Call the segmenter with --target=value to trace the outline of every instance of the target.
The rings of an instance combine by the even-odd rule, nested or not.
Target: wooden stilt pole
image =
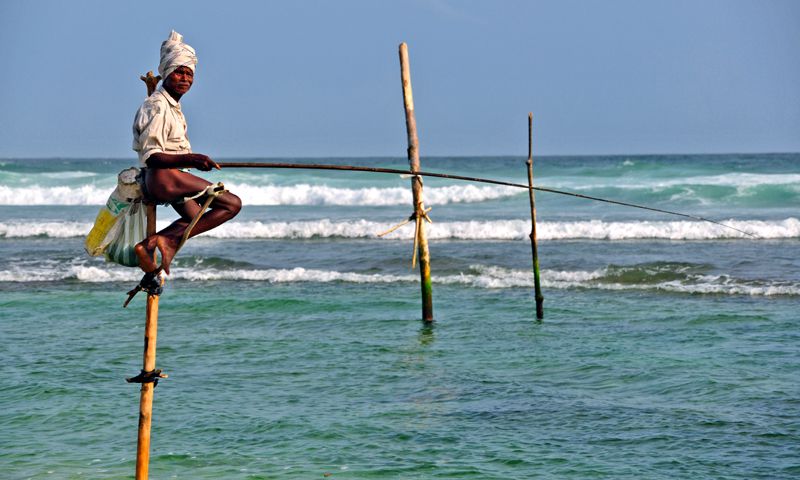
[[[543,312],[543,295],[541,290],[540,279],[539,263],[537,247],[536,224],[536,218],[535,199],[533,185],[533,170],[532,147],[532,113],[529,113],[528,120],[528,157],[526,162],[528,173],[529,197],[531,209],[531,213],[532,229],[530,235],[532,250],[532,256],[534,280],[536,308],[536,316],[538,320],[542,320],[544,315]]]
[[[416,249],[415,254],[419,256],[422,302],[422,316],[424,321],[433,322],[432,289],[430,274],[430,256],[424,220],[428,220],[424,206],[422,178],[415,175],[412,179],[412,187],[414,211],[417,226],[416,237]],[[411,171],[417,173],[420,169],[419,149],[411,82],[407,43],[401,43],[399,47],[399,53],[401,68],[401,75],[408,141],[408,148],[407,153]]]
[[[142,372],[137,376],[127,381],[141,382],[137,450],[135,480],[148,480],[150,447],[152,415],[152,406],[154,395],[154,389],[157,384],[157,379],[166,377],[160,371],[155,369],[156,361],[156,352],[159,294],[148,292],[146,306],[146,315]],[[156,231],[156,204],[146,204],[146,236],[153,235]],[[160,77],[155,77],[149,71],[147,75],[140,78],[146,83],[148,96],[152,94],[155,89]]]
[[[136,468],[135,480],[144,480],[148,478],[150,447],[150,438],[152,415],[152,406],[156,382],[142,382],[140,401]],[[142,375],[151,372],[155,372],[159,295],[155,294],[148,294],[146,306],[146,318]],[[147,204],[147,235],[149,236],[155,233],[156,214],[156,206],[152,204]]]

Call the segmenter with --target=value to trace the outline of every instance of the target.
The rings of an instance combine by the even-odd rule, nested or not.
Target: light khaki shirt
[[[187,135],[187,125],[179,103],[166,92],[162,86],[157,89],[141,106],[136,113],[133,125],[133,148],[138,154],[141,166],[146,167],[146,161],[154,153],[161,152],[171,154],[180,154],[191,153],[191,147]]]

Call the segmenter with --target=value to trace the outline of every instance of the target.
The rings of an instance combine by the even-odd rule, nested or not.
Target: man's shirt
[[[179,103],[168,94],[161,86],[143,103],[136,113],[133,125],[133,149],[137,152],[141,165],[145,168],[147,159],[153,154],[159,152],[170,154],[180,154],[191,153],[191,147],[187,135],[187,125]]]

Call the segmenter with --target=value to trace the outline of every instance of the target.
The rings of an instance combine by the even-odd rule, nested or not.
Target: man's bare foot
[[[156,236],[154,235],[147,238],[134,247],[134,251],[138,258],[140,268],[146,273],[154,272],[158,267],[154,259],[154,256]]]
[[[156,245],[161,254],[161,266],[166,274],[170,274],[170,264],[177,252],[178,242],[168,237],[157,234]]]
[[[161,266],[166,274],[170,273],[169,267],[176,253],[178,243],[168,237],[161,235],[152,235],[135,246],[134,250],[139,260],[140,268],[146,273],[154,272],[159,266],[154,259],[154,254],[157,249],[161,255]]]

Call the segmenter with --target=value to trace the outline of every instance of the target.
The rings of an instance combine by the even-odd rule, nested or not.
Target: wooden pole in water
[[[539,263],[537,247],[536,224],[536,218],[535,199],[533,185],[533,170],[532,147],[532,113],[529,113],[528,120],[528,157],[526,162],[528,173],[529,195],[531,210],[532,229],[530,235],[532,250],[532,256],[534,280],[536,308],[536,316],[538,320],[543,320],[543,295],[541,290],[540,279]]]
[[[422,177],[414,175],[412,179],[412,189],[415,219],[417,228],[415,242],[419,259],[422,301],[422,316],[424,321],[433,322],[432,289],[430,274],[430,256],[425,226],[427,217],[423,201],[423,192]],[[420,169],[419,149],[409,64],[407,43],[401,43],[399,47],[399,53],[401,68],[401,75],[406,122],[408,141],[408,148],[407,153],[411,171],[417,173]]]
[[[136,466],[136,480],[146,480],[148,476],[150,451],[150,437],[152,417],[152,406],[154,395],[155,382],[143,382],[141,387],[139,417]],[[148,294],[146,306],[146,317],[142,374],[149,372],[155,372],[159,295]],[[156,205],[147,203],[147,235],[149,236],[155,233],[156,214]]]
[[[149,465],[152,413],[152,406],[156,381],[144,381],[141,385],[138,431],[136,467],[135,476],[136,480],[148,480]],[[152,371],[157,376],[160,372],[155,372],[156,358],[156,349],[159,295],[147,293],[143,360],[142,376]],[[146,204],[147,221],[146,228],[147,237],[156,233],[156,204]],[[153,77],[152,72],[148,72],[148,76],[141,79],[147,84],[148,96],[154,91],[158,82],[157,77]]]

